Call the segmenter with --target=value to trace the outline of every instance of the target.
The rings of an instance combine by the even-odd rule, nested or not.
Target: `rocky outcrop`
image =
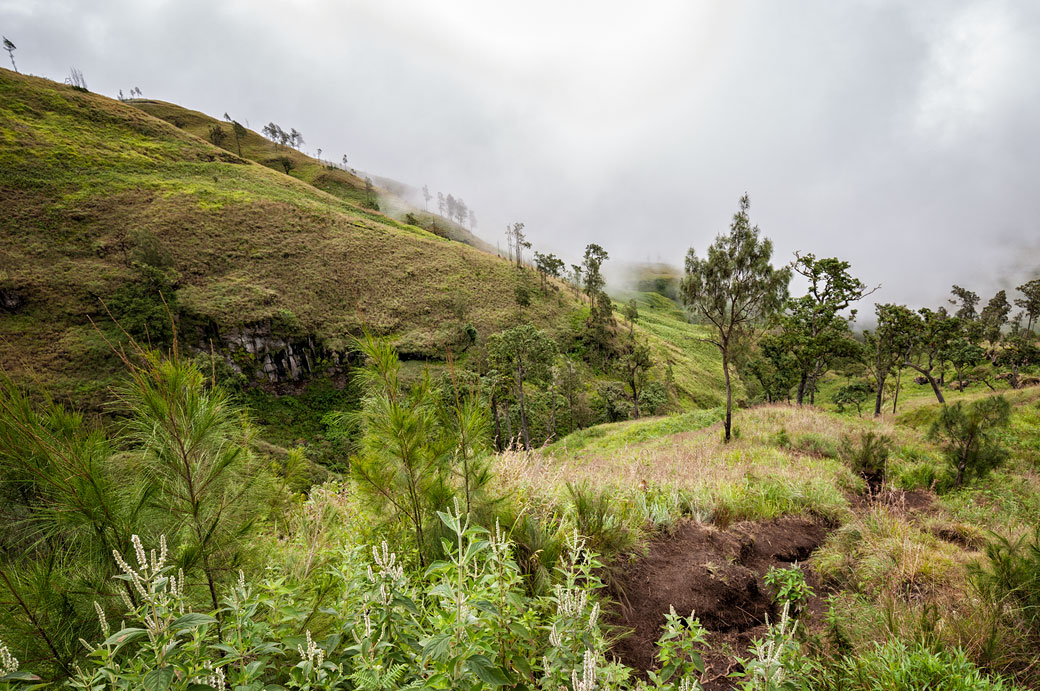
[[[25,303],[25,299],[19,293],[12,289],[8,288],[0,288],[0,311],[11,313],[17,312]]]
[[[220,339],[233,367],[255,381],[273,383],[298,382],[318,376],[331,376],[342,373],[348,368],[348,353],[333,351],[312,335],[296,337],[277,335],[268,322],[232,328],[226,331]]]

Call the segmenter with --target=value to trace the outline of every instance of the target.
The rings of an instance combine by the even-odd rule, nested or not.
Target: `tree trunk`
[[[556,435],[556,407],[555,380],[550,386],[551,404],[549,430],[551,439],[555,439]]]
[[[901,370],[898,370],[896,374],[896,384],[894,397],[893,402],[893,415],[896,413],[899,395],[901,388]]]
[[[929,369],[927,370],[910,362],[905,363],[905,365],[910,367],[917,371],[926,377],[933,390],[938,402],[941,404],[945,404],[945,400],[936,380],[931,373]]]
[[[796,402],[799,406],[803,405],[803,402],[808,380],[808,370],[803,370],[800,377],[800,380],[797,392]]]
[[[883,397],[884,385],[886,377],[879,374],[877,378],[877,391],[874,414],[874,417],[880,417],[883,401]]]
[[[725,435],[724,440],[727,444],[731,439],[732,403],[732,393],[730,375],[728,365],[728,352],[723,348],[723,365],[726,388],[726,405],[725,428]]]
[[[634,415],[635,419],[640,419],[640,412],[638,404],[638,398],[637,385],[634,377],[630,382],[630,386],[632,390],[632,394],[634,411]]]
[[[809,380],[808,388],[809,390],[810,406],[815,406],[815,398],[816,384],[819,372],[820,365],[818,363],[814,368]]]

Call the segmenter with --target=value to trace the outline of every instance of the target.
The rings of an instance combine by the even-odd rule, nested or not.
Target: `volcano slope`
[[[207,351],[212,347],[260,381],[304,379],[318,369],[342,366],[351,337],[364,329],[391,337],[405,358],[442,358],[446,348],[465,349],[474,330],[480,337],[516,323],[515,289],[520,274],[503,259],[390,218],[349,199],[324,192],[308,183],[215,146],[133,106],[42,79],[0,70],[0,238],[0,363],[9,374],[84,405],[98,404],[120,366],[106,343],[122,336],[109,319],[109,311],[136,338],[160,348],[172,344],[167,306],[178,322],[182,347]],[[569,324],[580,304],[564,290],[534,294],[524,317],[554,334]]]

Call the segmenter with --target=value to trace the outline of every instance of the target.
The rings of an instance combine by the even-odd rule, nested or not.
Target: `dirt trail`
[[[772,619],[776,614],[762,578],[771,566],[789,566],[792,562],[805,560],[822,543],[827,529],[818,523],[798,518],[782,518],[770,521],[738,523],[725,530],[691,521],[681,522],[673,532],[651,542],[646,557],[620,570],[614,588],[619,605],[611,614],[610,623],[633,632],[615,644],[613,651],[625,664],[643,671],[655,668],[655,646],[670,605],[683,617],[693,611],[704,627],[710,631],[709,644],[711,652],[706,658],[705,689],[732,688],[732,680],[726,679],[726,673],[734,668],[734,655],[744,655],[751,640],[764,634],[766,614]]]

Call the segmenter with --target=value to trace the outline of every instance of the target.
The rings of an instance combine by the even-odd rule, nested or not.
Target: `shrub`
[[[929,433],[931,439],[938,441],[955,474],[954,487],[960,487],[966,479],[982,477],[1005,460],[1007,452],[995,437],[995,432],[1006,427],[1010,421],[1010,404],[1002,395],[977,401],[966,407],[961,402],[943,407],[938,418],[933,424]]]
[[[636,545],[637,534],[627,524],[624,516],[615,508],[613,497],[615,493],[608,489],[591,489],[588,484],[567,483],[567,489],[570,497],[575,525],[580,535],[588,541],[591,549],[600,554],[614,555],[629,551]]]
[[[839,452],[841,459],[849,466],[851,470],[864,478],[871,489],[876,491],[883,483],[887,474],[887,463],[891,450],[891,439],[884,435],[879,435],[872,431],[861,433],[857,444],[848,436],[843,437]]]
[[[986,562],[972,564],[969,571],[972,584],[979,594],[1000,610],[1012,612],[1028,626],[1034,634],[1040,636],[1040,526],[1036,526],[1032,534],[1027,533],[1015,539],[998,535],[985,546]]]
[[[813,594],[813,589],[806,583],[804,571],[795,563],[791,568],[781,568],[771,567],[764,578],[765,583],[775,590],[774,601],[784,607],[789,607],[792,616],[797,616],[804,605]]]

